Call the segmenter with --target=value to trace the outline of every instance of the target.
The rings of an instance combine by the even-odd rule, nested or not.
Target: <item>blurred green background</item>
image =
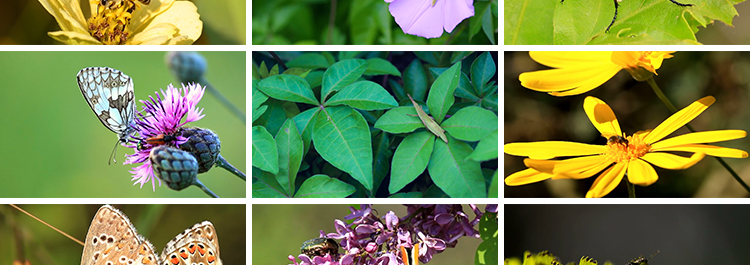
[[[46,33],[60,30],[59,26],[52,15],[47,12],[38,0],[14,0],[12,1],[0,1],[0,44],[62,44],[49,37]],[[246,45],[246,0],[190,0],[197,6],[203,26],[203,31],[199,39],[193,44]],[[83,15],[88,19],[90,15],[88,0],[79,0],[82,4]]]
[[[583,102],[586,96],[594,96],[604,101],[613,109],[623,131],[629,136],[640,130],[653,129],[672,114],[656,96],[648,84],[635,81],[628,72],[623,70],[601,86],[585,94],[566,97],[555,97],[521,87],[518,78],[520,73],[550,68],[531,60],[527,52],[505,52],[504,127],[504,143],[542,141],[568,141],[595,144],[606,144],[606,139],[600,136],[583,111]],[[716,102],[690,123],[697,131],[736,129],[750,131],[750,52],[675,52],[674,58],[666,59],[654,78],[656,82],[676,107],[680,109],[703,97],[711,95],[716,98]],[[713,157],[707,156],[693,167],[683,170],[670,170],[654,167],[659,177],[658,182],[646,187],[636,186],[636,197],[745,197],[749,195]],[[581,180],[549,180],[528,185],[504,188],[505,197],[583,197],[597,177]],[[750,184],[750,159],[723,158],[746,182]],[[505,154],[504,159],[505,176],[524,169],[523,158]],[[715,145],[750,151],[750,137],[716,143]],[[607,197],[627,197],[627,188],[622,183]],[[667,138],[688,133],[687,128],[681,128]]]
[[[88,106],[77,85],[76,74],[82,68],[93,66],[108,66],[122,71],[133,79],[136,100],[143,100],[171,84],[180,85],[165,65],[164,52],[0,52],[0,79],[4,83],[0,93],[0,121],[5,136],[0,137],[0,163],[3,169],[0,197],[84,197],[112,198],[119,197],[180,197],[207,198],[206,194],[194,185],[179,192],[171,190],[164,184],[153,192],[150,183],[141,188],[134,186],[129,171],[134,165],[123,165],[125,154],[132,154],[133,150],[118,145],[117,163],[106,163],[118,136],[102,125]],[[241,171],[246,172],[246,127],[207,91],[197,106],[204,109],[205,118],[187,125],[211,129],[219,136],[222,143],[221,155]],[[245,109],[246,88],[245,52],[201,52],[208,62],[206,78],[241,110]],[[207,187],[221,197],[246,197],[245,182],[220,167],[197,176]]]
[[[113,205],[127,216],[141,234],[153,244],[157,255],[162,251],[167,242],[195,224],[207,220],[214,224],[219,242],[220,256],[224,264],[246,264],[246,205]],[[7,205],[0,205],[0,243],[0,254],[0,264],[12,264],[12,261],[18,259],[16,248],[19,244],[24,247],[25,257],[33,264],[79,264],[83,250],[82,246],[30,217]],[[100,205],[19,205],[19,207],[66,233],[79,240],[84,241],[91,222]],[[14,237],[14,232],[19,232],[24,240]]]
[[[456,27],[452,33],[443,32],[442,36],[438,38],[427,39],[423,37],[405,34],[395,21],[388,9],[389,5],[382,0],[359,0],[355,1],[341,0],[277,0],[273,1],[253,1],[252,6],[252,23],[253,45],[287,45],[292,44],[305,45],[330,44],[337,45],[349,44],[362,45],[380,44],[389,45],[416,45],[437,44],[490,45],[493,44],[481,28],[478,33],[469,39],[469,19],[464,20]],[[497,44],[498,29],[497,0],[482,0],[474,2],[475,8],[478,2],[492,2],[492,18],[494,25],[493,38]],[[335,3],[334,17],[331,17],[333,3]],[[333,29],[329,37],[331,25]]]
[[[288,264],[292,263],[286,258],[290,255],[296,257],[300,254],[300,246],[307,240],[319,237],[319,231],[323,230],[326,234],[335,232],[334,221],[337,219],[347,222],[343,217],[351,213],[347,205],[273,205],[253,204],[252,209],[252,223],[253,227],[252,236],[253,247],[252,264]],[[455,248],[447,248],[444,252],[435,255],[429,263],[431,265],[440,265],[473,264],[475,251],[482,240],[477,238],[462,237]],[[402,205],[372,205],[376,215],[381,218],[390,211],[402,218],[406,213],[406,207]],[[468,205],[461,205],[471,220],[476,216]],[[477,205],[483,212],[486,205]],[[339,248],[340,253],[344,253],[344,248]],[[297,258],[297,262],[301,261]]]

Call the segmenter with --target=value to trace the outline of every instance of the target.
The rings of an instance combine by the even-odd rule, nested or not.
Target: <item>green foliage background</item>
[[[101,124],[90,109],[76,83],[76,73],[83,68],[93,66],[108,66],[122,71],[133,79],[136,100],[143,100],[171,84],[180,86],[166,66],[163,52],[0,52],[0,80],[4,80],[0,93],[0,123],[4,129],[0,138],[0,164],[3,170],[0,196],[40,198],[61,197],[83,198],[152,197],[180,197],[207,198],[206,194],[196,187],[190,187],[178,192],[171,190],[164,184],[153,192],[150,183],[141,188],[130,182],[132,165],[123,165],[125,153],[132,154],[132,149],[118,146],[117,163],[107,164],[108,158],[117,139],[116,135]],[[240,170],[246,173],[245,160],[246,127],[212,96],[207,91],[198,105],[206,116],[190,125],[212,129],[219,137],[222,143],[221,155]],[[239,108],[244,110],[245,94],[245,52],[202,52],[208,63],[206,78]],[[223,169],[215,168],[197,177],[220,197],[246,197],[245,182]]]
[[[253,224],[252,239],[253,244],[252,255],[252,264],[288,264],[292,263],[286,258],[290,255],[297,257],[300,253],[300,247],[304,241],[318,237],[321,229],[326,233],[335,233],[334,220],[338,219],[347,222],[343,217],[351,213],[346,205],[267,205],[257,204],[252,207]],[[482,241],[475,238],[462,237],[459,241],[456,248],[448,248],[442,253],[436,254],[429,264],[436,265],[473,264],[473,260],[477,247]],[[401,205],[373,205],[373,208],[378,210],[377,216],[381,217],[389,211],[393,211],[399,216],[405,216],[406,208]],[[468,205],[463,205],[464,211],[468,211],[469,218],[473,220],[474,216]],[[486,205],[477,205],[483,212]],[[290,234],[290,228],[294,229]],[[343,252],[343,247],[339,252]]]
[[[145,236],[154,246],[156,251],[161,252],[168,241],[197,223],[207,220],[214,224],[220,244],[221,259],[226,264],[245,264],[246,256],[246,205],[113,205],[127,215],[139,233]],[[82,246],[26,215],[7,205],[0,205],[0,241],[4,243],[0,245],[0,264],[10,264],[17,258],[15,249],[18,242],[14,236],[14,228],[25,237],[21,243],[24,248],[26,258],[33,264],[61,265],[66,264],[79,264],[83,250]],[[91,222],[100,205],[18,205],[23,209],[81,241],[84,241]]]
[[[12,1],[0,1],[0,44],[61,44],[48,36],[47,32],[57,31],[61,29],[52,15],[47,12],[37,0],[14,0]],[[242,45],[246,43],[246,0],[190,0],[197,6],[203,26],[203,32],[195,44]],[[79,0],[82,4],[83,13],[86,17],[90,14],[88,4],[89,0]]]
[[[652,129],[672,115],[645,82],[637,82],[624,70],[599,87],[585,94],[566,97],[556,97],[522,87],[518,78],[519,73],[549,68],[532,61],[527,52],[507,52],[505,56],[504,125],[504,143],[557,140],[596,144],[606,144],[606,139],[600,136],[583,111],[583,102],[586,96],[594,96],[606,102],[613,110],[623,131],[628,135],[641,130]],[[716,102],[690,123],[698,131],[737,129],[750,131],[750,81],[747,74],[750,70],[750,52],[675,52],[674,58],[666,59],[654,79],[678,110],[701,98],[710,95],[716,97]],[[670,170],[654,167],[660,179],[648,187],[636,186],[636,197],[745,197],[750,196],[713,157],[707,156],[693,167],[683,170]],[[504,188],[506,197],[583,197],[596,178],[592,177],[584,180],[549,180],[528,185]],[[505,176],[524,169],[523,158],[506,154],[504,164]],[[747,182],[750,159],[723,158]],[[750,137],[716,143],[716,145],[749,151]],[[627,197],[627,188],[621,183],[608,197]],[[668,137],[688,133],[688,129],[682,128]]]

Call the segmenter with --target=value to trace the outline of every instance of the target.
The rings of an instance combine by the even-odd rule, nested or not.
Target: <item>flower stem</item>
[[[663,102],[672,113],[676,113],[678,111],[675,107],[661,90],[652,77],[646,80],[651,87],[654,91],[659,99]],[[735,179],[749,194],[750,192],[750,188],[728,164],[720,157],[714,157]],[[685,127],[692,132],[695,132],[695,129],[690,125],[686,123]]]
[[[195,183],[192,185],[195,185],[202,189],[205,193],[214,198],[219,198],[219,196],[214,193],[209,189],[201,182],[197,179],[195,179]]]
[[[205,78],[201,78],[199,83],[205,85],[209,93],[210,93],[235,115],[239,119],[240,119],[243,124],[246,124],[246,117],[244,113],[237,107],[233,104],[217,89],[210,84]]]
[[[219,154],[216,164],[216,165],[225,169],[232,173],[241,178],[241,179],[246,181],[246,176],[245,174],[234,167]]]
[[[629,198],[636,198],[635,191],[634,183],[633,185],[630,181],[625,181],[628,189],[628,192]]]

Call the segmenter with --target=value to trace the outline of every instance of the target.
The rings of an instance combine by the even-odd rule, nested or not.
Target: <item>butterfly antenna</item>
[[[649,258],[649,260],[654,257],[654,256],[660,252],[658,249],[657,251],[652,254]]]
[[[49,227],[55,231],[67,237],[77,243],[83,246],[85,244],[79,240],[71,236],[66,233],[47,223],[35,216],[31,214],[17,206],[13,204],[8,204],[12,207],[25,214],[43,224]]]

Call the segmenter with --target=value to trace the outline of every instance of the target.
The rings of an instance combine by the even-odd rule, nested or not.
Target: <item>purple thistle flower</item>
[[[133,176],[134,185],[138,184],[143,185],[155,179],[159,181],[161,187],[161,181],[155,175],[149,157],[153,148],[164,144],[178,147],[189,139],[178,134],[178,130],[187,123],[199,120],[204,117],[202,110],[196,107],[197,103],[201,100],[205,90],[200,84],[192,83],[177,89],[170,84],[165,91],[161,89],[161,96],[156,92],[156,98],[149,96],[149,100],[140,102],[144,105],[134,121],[136,132],[125,145],[135,150],[134,154],[126,155],[127,159],[124,164],[142,164],[133,168],[130,172]],[[155,180],[151,186],[155,192]],[[158,141],[153,141],[149,139],[163,139]]]

